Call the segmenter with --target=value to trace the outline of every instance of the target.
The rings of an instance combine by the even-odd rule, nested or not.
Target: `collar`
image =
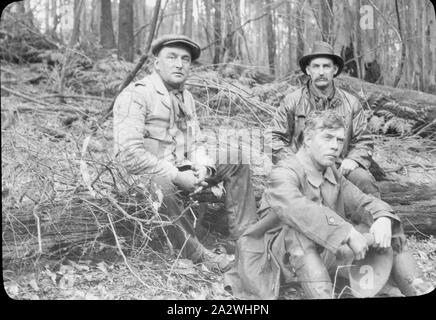
[[[307,179],[312,186],[319,188],[326,179],[331,183],[335,185],[338,183],[331,167],[327,167],[323,173],[321,172],[313,166],[312,162],[309,158],[305,151],[301,148],[297,153],[296,156],[299,161],[302,165],[304,169]]]
[[[315,97],[316,100],[322,99],[326,99],[330,101],[335,97],[336,92],[336,88],[333,80],[332,85],[333,88],[331,92],[327,97],[321,94],[320,93],[314,86],[312,81],[310,78],[307,83],[308,90],[311,95]]]

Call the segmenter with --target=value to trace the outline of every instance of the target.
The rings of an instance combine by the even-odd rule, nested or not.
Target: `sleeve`
[[[370,224],[377,219],[381,217],[387,217],[391,219],[394,227],[394,223],[400,224],[400,219],[394,212],[391,206],[385,202],[371,195],[366,194],[357,187],[352,183],[342,176],[341,177],[341,185],[345,208],[346,215],[348,216],[357,215],[361,216],[364,221],[368,213],[372,219],[370,222]]]
[[[352,137],[350,143],[349,152],[347,158],[354,160],[367,170],[370,165],[374,149],[374,145],[372,136],[367,127],[367,123],[365,115],[362,106],[358,100],[356,99],[352,106],[352,122],[353,128]]]
[[[114,120],[114,136],[115,150],[117,151],[119,160],[129,173],[137,175],[144,174],[155,174],[168,178],[172,181],[176,177],[178,170],[174,165],[167,161],[160,159],[146,149],[143,136],[146,131],[145,124],[145,118],[147,115],[147,108],[144,99],[140,99],[139,95],[132,90],[127,89],[119,95],[115,103],[113,111]]]
[[[270,128],[265,131],[265,145],[271,148],[272,158],[274,164],[285,157],[289,153],[294,153],[291,149],[291,140],[294,129],[295,110],[294,101],[290,94],[284,99],[273,117]]]
[[[344,242],[350,232],[352,225],[335,212],[329,208],[313,201],[304,196],[300,190],[301,187],[299,179],[296,173],[290,169],[279,167],[275,167],[271,172],[264,194],[264,200],[283,222],[293,228],[298,230],[310,239],[331,251],[335,253]]]

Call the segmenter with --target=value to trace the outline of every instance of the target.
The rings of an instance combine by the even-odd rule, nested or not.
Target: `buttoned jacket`
[[[237,263],[234,269],[226,275],[226,282],[232,286],[234,295],[241,298],[260,299],[274,299],[278,297],[282,276],[287,271],[280,267],[287,258],[287,248],[290,244],[285,230],[294,229],[300,232],[321,247],[335,254],[344,243],[353,225],[364,224],[370,227],[375,219],[384,216],[398,222],[400,221],[388,204],[378,198],[365,194],[345,178],[333,167],[328,168],[323,175],[317,176],[303,164],[296,155],[292,154],[281,160],[273,168],[267,180],[259,211],[260,218],[257,222],[248,227],[237,242]]]
[[[114,147],[117,157],[130,174],[138,175],[147,174],[155,174],[173,180],[178,172],[177,166],[183,164],[187,160],[211,167],[215,167],[212,158],[208,156],[204,138],[201,132],[197,118],[194,99],[188,90],[183,89],[183,97],[182,112],[177,111],[171,100],[170,95],[159,74],[153,73],[140,80],[131,84],[123,90],[116,100],[113,111],[114,119]]]

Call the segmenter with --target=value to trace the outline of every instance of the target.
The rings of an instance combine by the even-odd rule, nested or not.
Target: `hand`
[[[173,181],[173,183],[181,189],[185,191],[187,191],[191,192],[196,186],[198,182],[198,178],[195,176],[193,171],[192,170],[188,170],[186,171],[179,171],[176,177]]]
[[[374,223],[372,225],[370,229],[370,233],[374,236],[374,247],[379,248],[387,248],[391,246],[391,240],[392,232],[391,228],[392,222],[391,224],[391,219],[387,217],[381,217],[377,219],[376,219]]]
[[[342,162],[340,167],[339,168],[340,173],[345,176],[352,171],[356,169],[359,165],[357,162],[351,159],[344,159]]]
[[[347,239],[347,242],[351,249],[353,250],[355,257],[356,260],[360,260],[364,258],[368,249],[368,246],[366,238],[359,232],[353,227],[350,232]]]
[[[193,172],[197,179],[198,179],[197,186],[203,188],[208,186],[208,183],[204,181],[208,176],[208,169],[207,167],[203,165],[193,164],[192,167]]]

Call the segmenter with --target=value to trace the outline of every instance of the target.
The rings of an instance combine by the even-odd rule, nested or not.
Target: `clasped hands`
[[[374,242],[372,245],[374,248],[385,249],[389,248],[391,245],[391,241],[392,231],[391,222],[390,218],[386,217],[380,217],[373,223],[369,231],[369,233],[374,237]],[[353,251],[357,260],[360,260],[364,258],[369,247],[367,239],[358,231],[353,227],[348,236],[347,241],[348,244]]]
[[[176,177],[173,182],[181,189],[185,191],[188,191],[192,193],[196,193],[200,191],[204,188],[208,186],[208,183],[204,180],[211,174],[206,166],[197,164],[193,164],[190,170],[183,171],[179,171]]]

